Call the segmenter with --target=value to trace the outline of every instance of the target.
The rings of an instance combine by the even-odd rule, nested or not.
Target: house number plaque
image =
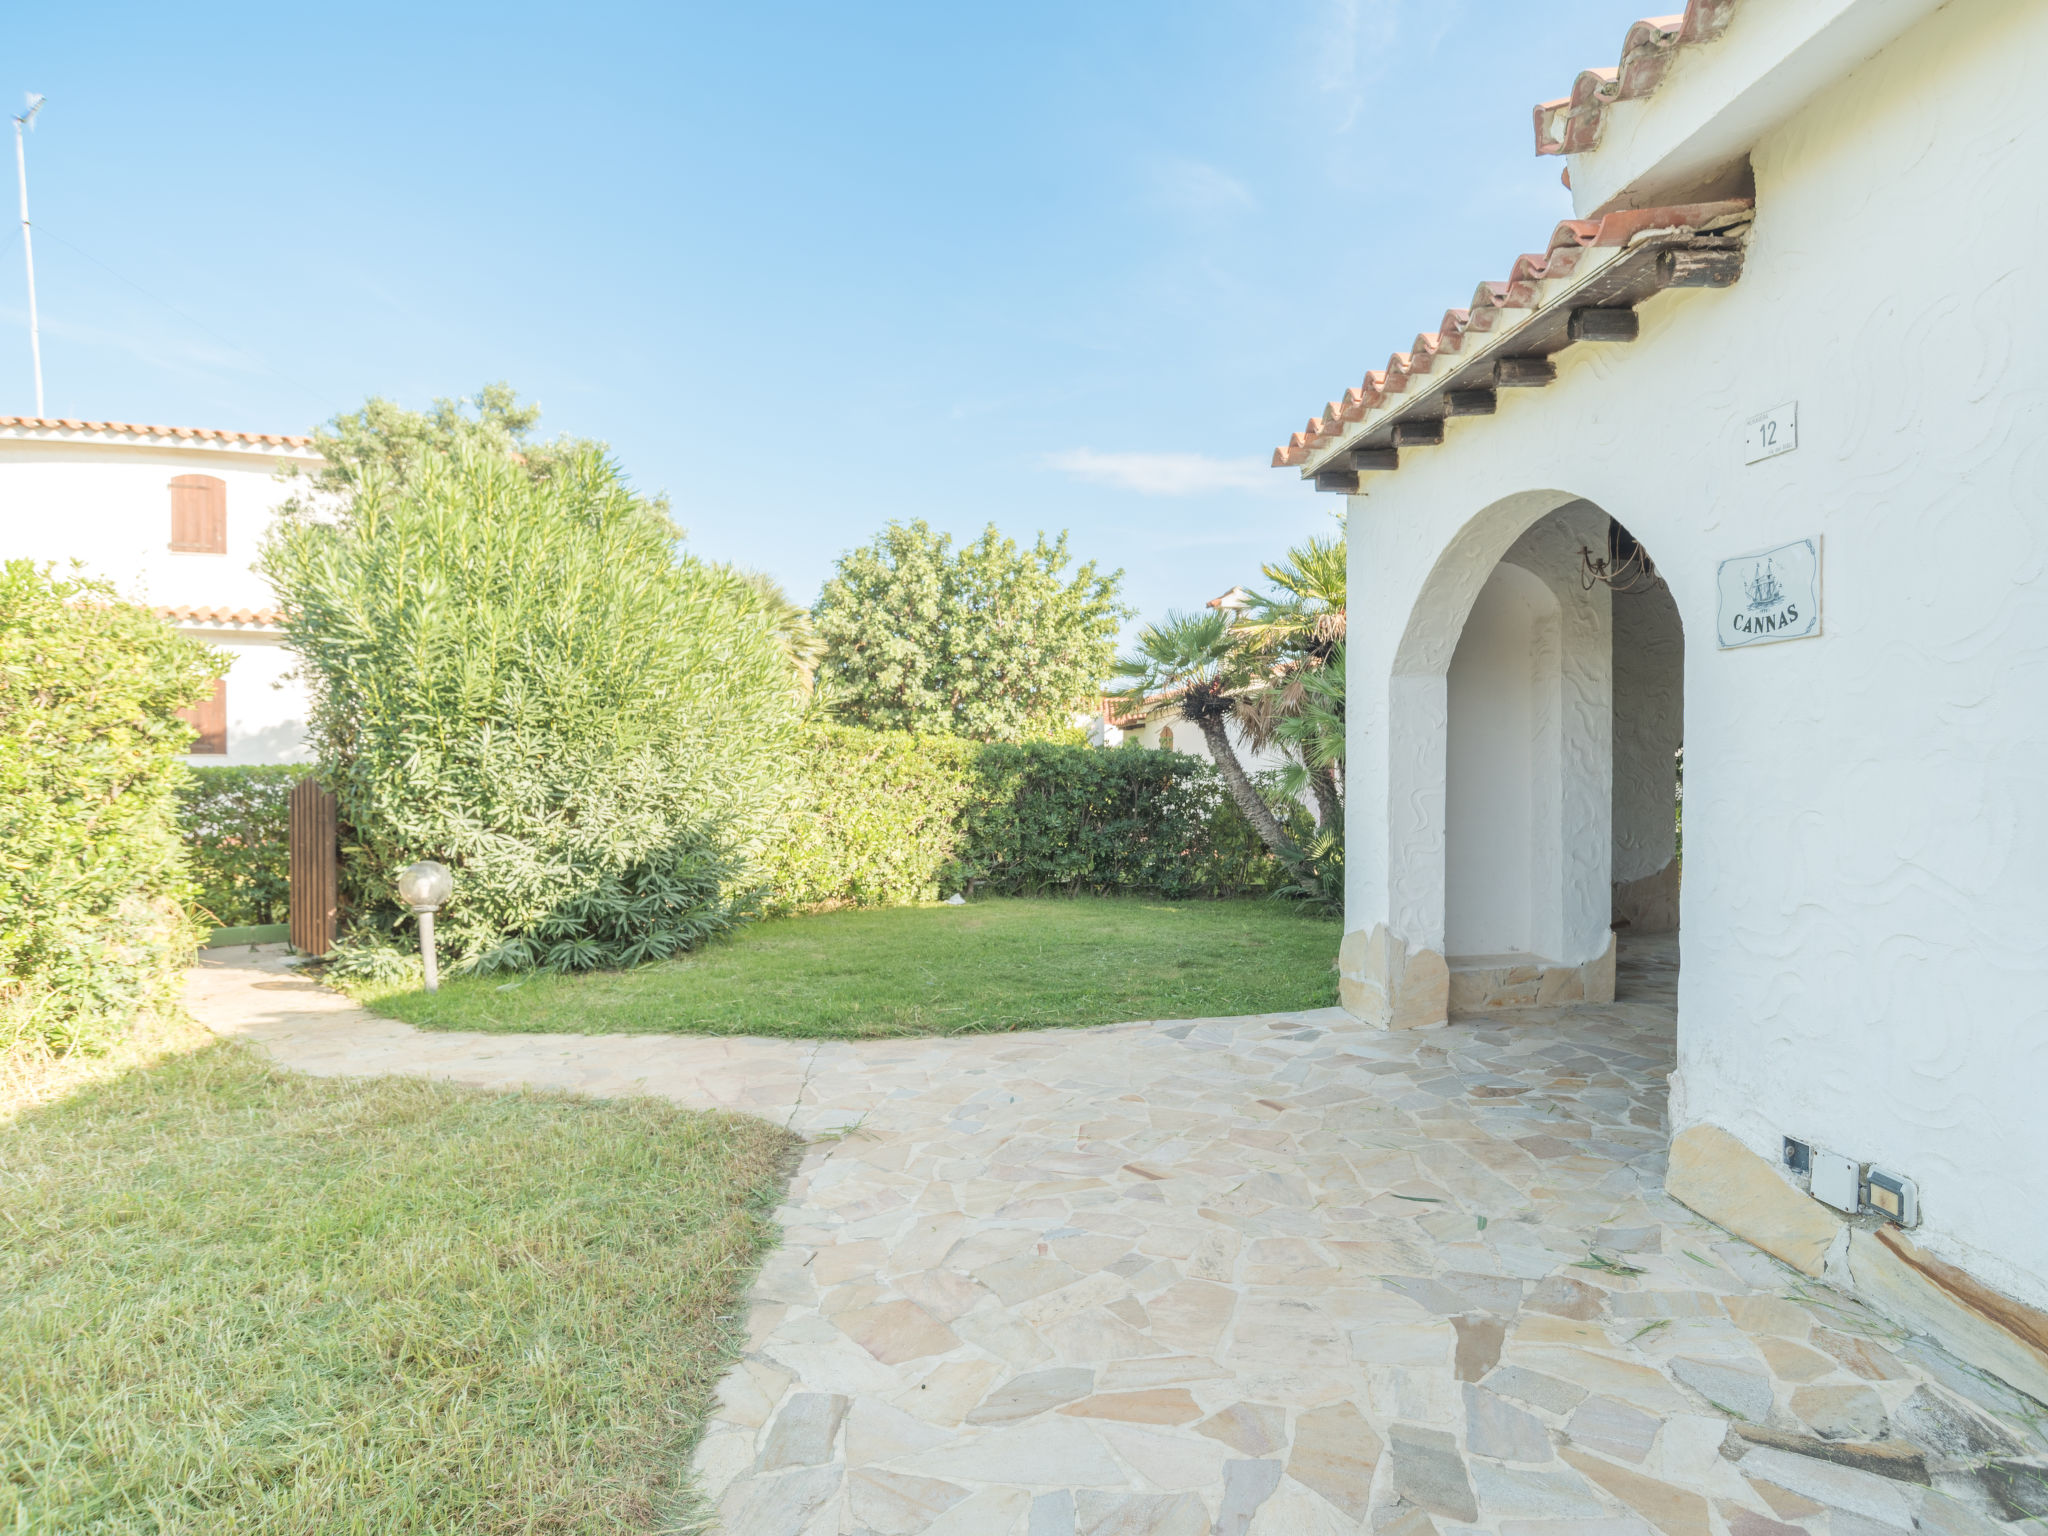
[[[1750,418],[1745,422],[1744,463],[1756,463],[1794,450],[1798,444],[1798,418],[1796,402],[1787,402]]]

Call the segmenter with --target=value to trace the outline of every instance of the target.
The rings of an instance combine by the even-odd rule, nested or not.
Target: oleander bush
[[[263,559],[313,691],[310,724],[322,781],[336,792],[342,840],[342,898],[349,945],[370,966],[412,940],[392,889],[398,870],[422,857],[453,868],[456,894],[436,922],[441,945],[453,969],[613,967],[673,955],[733,926],[765,899],[764,853],[780,825],[793,778],[798,700],[784,647],[760,584],[729,568],[687,556],[663,506],[635,495],[611,460],[586,447],[534,466],[514,451],[462,442],[395,467],[374,460],[354,468],[344,505],[300,505],[277,525]]]
[[[183,908],[192,888],[177,816],[177,794],[192,730],[175,712],[206,697],[225,660],[178,635],[147,609],[118,601],[111,586],[14,559],[0,566],[0,1052],[100,1050],[118,1037],[142,1009],[164,999],[195,939]]]
[[[844,905],[879,906],[943,897],[959,890],[1014,895],[1137,892],[1176,897],[1215,897],[1273,891],[1287,875],[1232,803],[1212,765],[1194,756],[1129,747],[1104,752],[1079,742],[973,743],[954,738],[824,725],[807,731],[786,833],[773,854],[774,908],[783,912]],[[1304,824],[1307,812],[1286,797],[1276,778],[1259,787],[1287,815]]]
[[[193,768],[180,793],[180,819],[190,856],[195,886],[194,909],[201,921],[212,927],[245,927],[286,922],[289,891],[289,798],[292,787],[308,770],[301,765],[274,766],[209,766]]]

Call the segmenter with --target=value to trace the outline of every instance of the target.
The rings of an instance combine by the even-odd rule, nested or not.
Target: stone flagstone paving
[[[747,1355],[726,1380],[696,1470],[735,1536],[1312,1536],[1343,1532],[1520,1536],[1876,1536],[1889,1532],[2048,1532],[2047,1432],[2034,1405],[1703,1222],[1663,1196],[1663,1088],[1671,1064],[1675,939],[1627,943],[1617,1004],[1516,1012],[1415,1033],[1370,1030],[1333,1011],[939,1040],[839,1043],[424,1033],[366,1015],[257,955],[200,967],[189,988],[195,1014],[310,1072],[419,1072],[492,1087],[527,1083],[763,1112],[815,1138],[779,1215],[787,1234],[754,1288]]]

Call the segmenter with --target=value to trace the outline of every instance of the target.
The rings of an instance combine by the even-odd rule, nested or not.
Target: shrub
[[[289,798],[292,786],[308,771],[304,766],[279,766],[211,766],[194,768],[180,791],[180,818],[197,889],[193,904],[201,920],[214,927],[244,927],[285,922],[289,892]]]
[[[1138,748],[1110,751],[1043,743],[983,747],[975,762],[976,785],[965,813],[954,881],[992,893],[1018,894],[1144,891],[1175,897],[1211,897],[1271,889],[1283,872],[1233,805],[1213,765],[1193,756]]]
[[[773,860],[774,906],[782,911],[836,905],[879,906],[934,899],[940,877],[959,843],[959,818],[973,787],[974,745],[954,738],[824,725],[806,733],[789,822]]]
[[[102,1049],[171,986],[193,938],[182,908],[190,888],[174,800],[192,730],[174,712],[204,698],[224,661],[176,634],[146,609],[119,602],[104,582],[54,577],[48,568],[17,559],[0,566],[0,1051]]]
[[[974,744],[951,738],[827,726],[807,734],[788,832],[774,857],[775,906],[782,911],[846,904],[868,906],[926,900],[970,887],[1005,894],[1143,891],[1179,897],[1219,896],[1272,890],[1286,875],[1227,797],[1213,767],[1196,757],[1138,749],[1104,751],[1070,743]],[[1288,804],[1273,781],[1260,786],[1276,803]]]
[[[264,558],[313,689],[311,723],[323,782],[336,791],[342,836],[342,899],[354,942],[385,942],[404,920],[391,889],[402,866],[431,856],[455,869],[455,893],[437,927],[457,969],[536,964],[576,970],[666,957],[734,924],[762,895],[762,855],[791,783],[797,691],[759,586],[732,570],[678,554],[678,533],[659,507],[634,496],[611,461],[584,450],[533,476],[516,457],[461,445],[397,476],[372,464],[360,471],[347,509],[282,519]]]

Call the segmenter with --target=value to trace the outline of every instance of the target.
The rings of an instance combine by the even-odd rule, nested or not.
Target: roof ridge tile
[[[140,437],[165,437],[230,442],[241,442],[298,448],[311,446],[313,440],[310,436],[246,432],[233,430],[167,426],[159,424],[140,424],[123,421],[0,415],[0,429],[81,431]]]
[[[1607,110],[1614,102],[1648,97],[1659,87],[1680,48],[1712,40],[1725,29],[1739,0],[1690,0],[1681,15],[1642,18],[1632,24],[1625,35],[1619,65],[1582,70],[1566,96],[1539,103],[1534,107],[1535,151],[1538,155],[1573,155],[1598,147]]]

